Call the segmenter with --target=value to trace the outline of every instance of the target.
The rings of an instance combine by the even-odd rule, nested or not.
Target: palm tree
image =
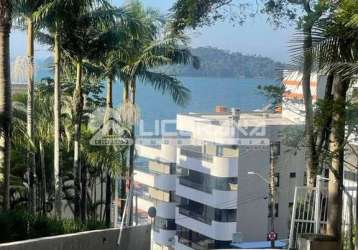
[[[40,176],[38,185],[39,187],[39,196],[36,200],[40,201],[38,205],[44,215],[46,212],[46,205],[48,201],[48,188],[47,188],[49,181],[47,177],[49,170],[48,157],[47,153],[52,149],[51,144],[53,141],[53,118],[52,102],[53,98],[52,96],[53,92],[52,86],[42,84],[38,84],[34,94],[34,108],[38,111],[34,113],[34,119],[36,123],[34,127],[34,138],[30,139],[26,129],[27,114],[26,110],[27,100],[28,96],[22,93],[19,93],[13,96],[13,102],[15,107],[13,110],[14,114],[13,116],[14,124],[17,130],[13,137],[14,151],[15,156],[19,151],[20,155],[21,145],[17,144],[27,145],[27,150],[30,149],[34,152],[38,153],[40,159],[39,164],[40,168],[36,171]],[[17,159],[12,162],[14,167],[21,165],[22,160]],[[22,133],[22,127],[16,124],[21,124],[21,122],[25,124],[23,125],[25,133]],[[20,113],[23,109],[24,117],[22,121]],[[27,160],[23,161],[26,165]],[[22,137],[22,140],[17,138]]]
[[[14,11],[19,23],[26,23],[27,29],[27,96],[27,133],[30,140],[34,139],[33,132],[34,134],[34,121],[33,116],[34,110],[34,32],[36,23],[34,22],[35,13],[44,1],[34,0],[19,0],[14,2]],[[29,184],[30,190],[29,197],[29,206],[30,212],[35,213],[36,206],[35,202],[36,191],[35,187],[36,183],[35,176],[35,154],[29,150],[28,155],[28,162]]]
[[[3,173],[2,182],[3,180],[3,209],[6,210],[10,209],[10,201],[9,197],[10,183],[10,158],[11,124],[11,120],[12,116],[11,111],[11,93],[10,70],[10,62],[9,37],[11,26],[12,5],[10,0],[0,0],[0,117],[0,169]]]
[[[53,170],[54,176],[55,204],[55,216],[61,217],[62,213],[61,197],[62,185],[60,166],[60,160],[61,156],[60,147],[61,121],[61,82],[61,46],[60,33],[65,28],[68,12],[65,11],[72,8],[68,5],[66,1],[46,0],[36,13],[36,18],[42,19],[52,38],[54,43],[53,49],[54,59],[54,172]]]
[[[80,192],[81,188],[80,177],[81,166],[80,153],[81,129],[83,110],[82,78],[83,74],[83,65],[84,61],[99,61],[107,52],[117,48],[119,40],[119,34],[115,25],[115,17],[125,15],[121,9],[113,9],[106,6],[94,9],[89,8],[83,10],[82,14],[77,13],[77,16],[72,18],[72,24],[68,32],[64,33],[63,42],[63,47],[66,52],[74,63],[76,68],[76,80],[75,89],[73,95],[74,132],[74,162],[73,166],[75,195],[75,218],[79,218],[80,214],[80,203],[81,199]],[[83,173],[87,172],[84,168]],[[84,204],[87,202],[81,202]]]
[[[147,82],[153,86],[153,88],[163,93],[169,93],[175,102],[180,105],[184,105],[189,100],[189,90],[183,86],[181,82],[175,77],[157,71],[159,67],[166,65],[183,64],[187,64],[192,63],[195,68],[199,67],[199,59],[193,56],[187,46],[185,37],[178,34],[174,35],[171,33],[164,33],[164,39],[160,31],[164,26],[164,22],[158,13],[150,9],[145,10],[139,1],[131,1],[129,7],[137,18],[146,28],[146,32],[141,35],[140,39],[135,39],[129,40],[126,50],[130,52],[124,63],[125,65],[121,72],[121,77],[124,84],[124,91],[123,102],[127,109],[135,110],[136,100],[136,86],[138,78],[143,82]],[[133,176],[134,164],[135,138],[135,129],[133,124],[131,131],[132,139],[132,144],[129,151],[129,176]],[[132,220],[132,211],[130,215],[130,220]]]
[[[60,168],[61,150],[61,145],[60,141],[61,137],[61,75],[62,67],[61,63],[62,47],[62,40],[63,32],[71,28],[72,26],[71,20],[77,15],[81,13],[86,9],[92,7],[99,2],[104,2],[101,0],[80,0],[76,1],[66,0],[61,1],[55,0],[45,0],[45,2],[36,13],[36,18],[41,18],[44,22],[47,29],[50,34],[50,39],[47,39],[47,42],[53,42],[54,64],[54,140],[54,171],[55,193],[55,206],[56,216],[61,217],[61,196],[62,184]],[[78,67],[79,70],[82,67]]]
[[[358,41],[358,33],[357,26],[351,21],[355,19],[352,17],[358,13],[358,5],[356,1],[349,0],[345,0],[337,3],[336,11],[332,12],[319,26],[314,33],[314,42],[310,48],[310,52],[319,69],[328,74],[330,79],[328,86],[329,94],[325,99],[331,120],[329,137],[326,139],[328,144],[329,164],[328,203],[328,216],[327,233],[336,237],[341,245],[342,201],[343,173],[345,148],[347,142],[346,135],[347,90],[354,77],[358,72],[358,53],[357,49]]]

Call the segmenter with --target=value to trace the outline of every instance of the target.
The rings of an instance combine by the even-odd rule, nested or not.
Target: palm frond
[[[186,88],[186,87],[182,85],[181,81],[176,78],[163,73],[156,72],[150,71],[144,71],[139,77],[143,82],[151,84],[155,90],[161,91],[163,95],[164,94],[168,93],[172,98],[174,102],[182,106],[184,106],[189,102],[190,98],[190,90]]]

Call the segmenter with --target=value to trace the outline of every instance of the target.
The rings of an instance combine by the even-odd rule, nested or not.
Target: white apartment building
[[[137,216],[139,213],[144,220],[150,221],[147,212],[150,207],[156,207],[156,215],[152,229],[152,250],[167,250],[174,249],[174,237],[176,233],[175,214],[175,209],[176,205],[175,201],[176,163],[176,158],[177,150],[176,145],[167,141],[162,144],[155,146],[136,145],[136,150],[139,157],[136,164],[134,173],[135,187],[134,205],[137,209]]]
[[[244,241],[266,240],[266,236],[269,231],[268,196],[268,185],[258,175],[268,180],[271,161],[271,149],[276,148],[273,153],[277,194],[275,208],[275,230],[282,239],[288,238],[290,211],[293,200],[294,186],[304,184],[304,168],[302,168],[304,157],[301,151],[297,151],[285,144],[281,136],[285,129],[298,127],[297,123],[278,114],[260,113],[242,113],[237,119],[233,113],[214,113],[212,114],[182,114],[177,116],[177,130],[191,133],[194,146],[183,146],[178,150],[177,167],[181,169],[181,174],[177,176],[176,194],[179,199],[176,216],[177,232],[176,249],[203,249],[224,247],[231,243],[234,233],[240,233]],[[257,176],[249,176],[247,172],[255,172]],[[189,209],[181,211],[183,206]]]
[[[303,186],[305,181],[304,153],[292,146],[286,135],[302,128],[303,124],[301,76],[294,72],[285,76],[284,83],[287,89],[281,113],[264,113],[260,112],[242,113],[235,109],[205,114],[199,113],[177,114],[177,130],[180,135],[185,133],[188,139],[177,139],[175,143],[164,142],[156,147],[137,145],[137,155],[141,160],[146,159],[145,167],[137,167],[135,180],[142,196],[138,198],[138,208],[144,212],[154,205],[157,209],[157,216],[154,223],[153,241],[155,249],[197,249],[226,248],[235,236],[241,235],[242,240],[247,241],[265,240],[270,228],[268,185],[264,180],[269,180],[270,168],[273,164],[276,184],[275,227],[279,239],[287,239],[295,186]],[[314,101],[321,95],[323,78],[316,75],[312,79],[312,92],[315,96]],[[257,175],[247,175],[252,171]]]

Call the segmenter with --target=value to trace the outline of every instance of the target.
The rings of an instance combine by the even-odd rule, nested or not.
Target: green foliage
[[[73,220],[67,219],[59,219],[50,217],[42,216],[36,216],[28,214],[23,212],[17,211],[10,212],[6,212],[0,213],[0,226],[1,230],[0,239],[0,243],[24,240],[29,239],[58,235],[73,233],[92,230],[101,229],[106,228],[101,222],[90,221],[86,224],[82,224]]]
[[[200,69],[195,69],[189,65],[184,66],[180,65],[171,66],[162,68],[165,73],[183,76],[196,77],[217,77],[248,78],[268,78],[272,79],[277,78],[280,69],[284,67],[283,63],[276,62],[271,59],[266,57],[245,55],[238,52],[232,53],[220,49],[209,47],[202,47],[191,49],[192,54],[198,57],[200,61]]]
[[[187,27],[195,29],[206,25],[210,25],[220,20],[227,19],[241,23],[247,18],[247,14],[245,10],[250,4],[250,1],[244,2],[245,1],[225,0],[177,0],[171,10],[173,19],[172,26],[173,31],[177,33],[182,31]],[[237,11],[233,11],[234,8]]]
[[[271,103],[273,109],[279,105],[281,105],[284,92],[285,92],[285,86],[283,85],[267,85],[263,86],[259,85],[258,88],[259,92],[268,98],[268,99]]]

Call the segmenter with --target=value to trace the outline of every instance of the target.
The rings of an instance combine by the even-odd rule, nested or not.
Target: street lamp
[[[270,206],[269,206],[271,218],[270,225],[270,234],[274,234],[274,208],[275,204],[274,193],[274,188],[271,183],[271,181],[264,177],[260,174],[249,170],[248,175],[255,175],[260,178],[263,182],[268,185],[269,192],[268,193],[270,200]],[[271,248],[275,248],[275,237],[273,237],[270,235],[271,247]]]

